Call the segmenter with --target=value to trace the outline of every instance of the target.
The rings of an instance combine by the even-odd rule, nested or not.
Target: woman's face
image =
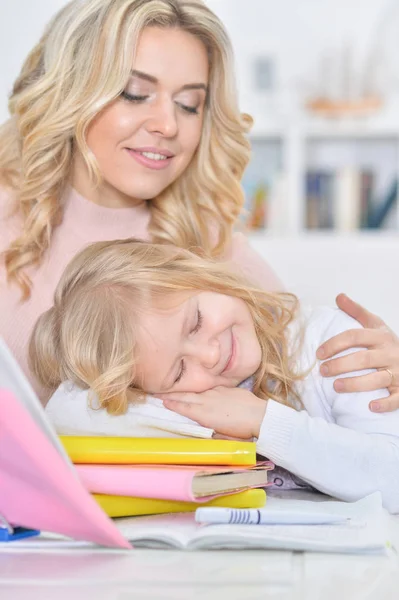
[[[87,132],[87,143],[97,162],[103,177],[103,183],[100,189],[93,189],[82,156],[76,155],[73,177],[73,185],[81,194],[98,203],[110,206],[130,206],[155,197],[164,190],[182,174],[189,164],[200,142],[208,82],[209,63],[206,48],[200,40],[191,34],[176,28],[147,27],[143,32],[139,40],[130,78],[121,97],[105,108],[92,122]]]

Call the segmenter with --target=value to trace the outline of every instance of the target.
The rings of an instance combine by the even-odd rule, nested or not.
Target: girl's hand
[[[350,378],[338,379],[334,382],[334,387],[337,392],[358,392],[375,390],[386,387],[390,393],[389,397],[370,402],[370,409],[375,412],[386,412],[395,410],[399,408],[399,339],[389,327],[377,316],[369,312],[363,307],[341,293],[336,300],[338,307],[363,325],[364,329],[355,329],[346,331],[332,338],[323,344],[317,351],[317,358],[324,360],[331,357],[344,350],[356,347],[363,347],[367,350],[361,351],[325,362],[321,366],[320,371],[323,376],[330,377],[353,371],[368,369],[378,369],[374,373]]]
[[[166,408],[191,419],[203,426],[213,429],[220,434],[231,437],[243,439],[258,437],[261,425],[266,411],[267,401],[258,398],[250,391],[239,388],[229,388],[220,386],[202,393],[178,393],[162,394],[156,397],[161,398]]]

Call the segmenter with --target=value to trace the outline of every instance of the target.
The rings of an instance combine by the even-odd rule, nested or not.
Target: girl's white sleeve
[[[307,410],[298,411],[269,399],[257,444],[257,451],[277,464],[292,472],[323,492],[344,500],[353,501],[378,490],[382,493],[384,506],[392,513],[399,513],[399,411],[381,414],[371,412],[368,406],[370,401],[388,395],[386,390],[357,393],[336,393],[333,387],[334,378],[322,378],[316,365],[306,383],[305,392],[309,401],[304,400]],[[345,375],[352,376],[363,374],[358,372]]]

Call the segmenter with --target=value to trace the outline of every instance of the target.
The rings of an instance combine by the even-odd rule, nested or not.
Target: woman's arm
[[[359,352],[330,360],[325,361],[321,368],[321,374],[326,377],[336,376],[353,371],[372,368],[377,370],[364,376],[336,379],[335,390],[339,393],[357,392],[373,390],[386,386],[391,394],[386,398],[376,398],[370,405],[370,409],[376,412],[385,412],[399,409],[399,338],[379,317],[369,312],[362,306],[354,302],[344,294],[340,294],[337,298],[337,304],[340,309],[363,325],[364,329],[350,329],[333,337],[327,341],[318,349],[317,357],[322,360],[328,359],[341,352],[352,347],[362,347],[367,349]],[[351,401],[350,395],[347,400]]]

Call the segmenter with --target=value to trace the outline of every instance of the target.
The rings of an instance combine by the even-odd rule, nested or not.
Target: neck
[[[100,206],[116,209],[121,208],[132,208],[141,205],[146,205],[147,200],[136,199],[126,194],[104,181],[100,182],[98,186],[94,186],[90,179],[86,165],[81,157],[77,157],[74,163],[71,180],[72,187],[82,196],[88,200]]]

